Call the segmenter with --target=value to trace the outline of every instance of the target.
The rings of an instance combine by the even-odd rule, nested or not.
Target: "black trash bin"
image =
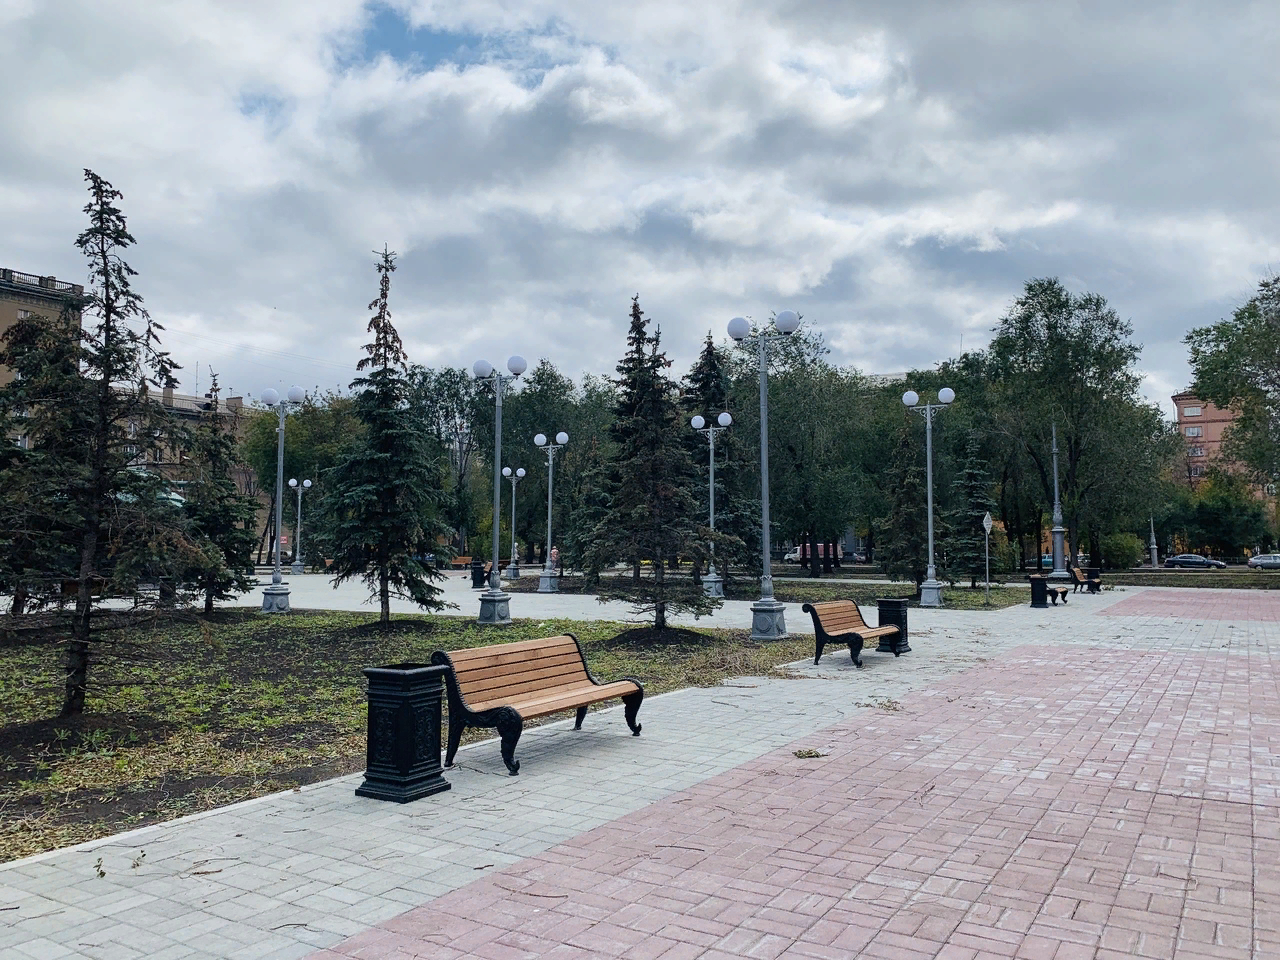
[[[897,637],[888,635],[880,637],[877,651],[898,654],[910,652],[908,624],[908,600],[904,598],[877,598],[878,614],[878,626],[895,625],[900,629]]]
[[[1032,575],[1028,577],[1031,588],[1031,601],[1030,606],[1034,608],[1046,608],[1048,605],[1047,582],[1047,577],[1042,575]]]
[[[470,569],[473,588],[482,589],[487,586],[484,568],[484,563],[481,558],[477,557],[472,559]]]
[[[364,782],[355,792],[359,796],[404,803],[451,789],[451,785],[442,775],[440,734],[444,677],[449,667],[415,663],[400,663],[364,669],[368,682],[367,764]]]

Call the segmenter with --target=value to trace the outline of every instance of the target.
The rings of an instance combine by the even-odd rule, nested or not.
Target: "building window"
[[[1183,415],[1187,417],[1197,417],[1202,415],[1202,406],[1187,406],[1182,409]]]
[[[1198,426],[1190,426],[1185,428],[1185,435],[1189,437],[1202,437],[1202,428]]]
[[[1193,457],[1203,457],[1205,454],[1203,446],[1192,446],[1188,448],[1188,456]]]
[[[1189,472],[1191,477],[1200,477],[1204,475],[1205,471],[1205,467],[1202,465],[1192,465]]]

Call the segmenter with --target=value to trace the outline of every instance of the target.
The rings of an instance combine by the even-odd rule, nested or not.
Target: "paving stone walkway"
[[[1220,620],[1204,615],[1199,591],[1116,591],[1042,611],[1019,607],[995,613],[912,611],[912,653],[899,658],[870,652],[856,671],[843,650],[790,668],[791,679],[755,678],[653,698],[643,708],[644,736],[629,738],[617,710],[593,713],[580,734],[561,724],[533,730],[521,741],[522,774],[508,779],[492,742],[462,751],[450,793],[402,807],[354,798],[351,777],[0,867],[0,955],[20,957],[371,957],[998,957],[1280,957],[1280,690],[1277,685],[1280,600],[1235,591],[1214,600]],[[1197,609],[1192,620],[1178,615],[1184,600]]]

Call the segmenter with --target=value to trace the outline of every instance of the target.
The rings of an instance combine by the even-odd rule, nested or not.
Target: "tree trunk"
[[[811,533],[807,535],[807,542],[809,553],[809,577],[818,579],[821,575],[821,560],[818,553],[816,537]]]
[[[832,540],[831,555],[832,564],[835,569],[842,569],[842,565],[839,548],[838,547],[838,541]]]
[[[659,562],[655,566],[655,578],[656,594],[658,599],[655,605],[655,618],[654,627],[655,631],[661,631],[667,629],[666,614],[666,607],[663,590],[665,583],[663,565]]]
[[[639,584],[641,577],[641,562],[638,558],[633,560],[633,568],[632,575],[634,583]]]
[[[207,616],[212,614],[214,607],[214,600],[215,588],[212,582],[213,578],[211,574],[208,578],[205,591],[204,614]]]
[[[383,624],[388,624],[390,619],[389,598],[389,573],[386,567],[382,566],[379,572],[380,587],[379,591],[380,601],[380,622]]]
[[[834,551],[834,541],[823,541],[822,572],[829,575],[832,571],[832,558]]]
[[[269,506],[268,516],[263,530],[259,540],[257,555],[257,565],[263,565],[263,549],[272,533],[274,526],[274,501]],[[270,543],[274,543],[273,537]]]
[[[25,611],[29,595],[26,584],[22,583],[15,584],[14,594],[11,601],[10,614],[13,616],[21,616]]]

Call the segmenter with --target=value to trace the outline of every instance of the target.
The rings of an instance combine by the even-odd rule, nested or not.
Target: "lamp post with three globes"
[[[289,412],[300,405],[305,398],[305,390],[295,384],[289,388],[286,399],[282,399],[275,389],[269,388],[263,391],[260,397],[262,403],[275,412],[278,418],[277,435],[277,467],[275,513],[275,535],[272,583],[264,589],[262,609],[266,613],[289,612],[289,588],[282,582],[281,563],[282,497],[284,484],[283,465],[285,422]]]
[[[716,434],[722,432],[732,424],[732,416],[727,412],[722,412],[718,416],[715,424],[710,424],[700,415],[695,415],[691,420],[691,426],[697,431],[707,436],[709,443],[709,471],[710,475],[709,504],[709,529],[714,535],[715,525],[715,442]],[[707,575],[703,579],[704,590],[709,597],[723,598],[723,580],[717,573],[714,562],[714,540],[709,544],[710,556]]]
[[[785,607],[774,598],[771,570],[771,550],[769,498],[768,451],[768,373],[767,348],[769,343],[783,340],[798,329],[800,318],[794,311],[784,310],[774,317],[775,334],[762,330],[753,335],[758,347],[760,389],[762,548],[761,596],[752,606],[752,626],[751,639],[759,641],[785,638],[787,634],[785,623]],[[750,323],[744,317],[735,317],[728,324],[728,335],[738,343],[752,338]]]
[[[500,506],[502,471],[501,464],[502,408],[504,391],[508,383],[523,374],[528,367],[524,358],[514,354],[507,360],[508,375],[501,374],[486,360],[477,360],[473,366],[473,373],[477,380],[493,387],[495,398],[495,416],[491,569],[488,588],[480,595],[481,606],[478,623],[492,625],[507,625],[511,623],[509,608],[510,596],[501,589],[499,568]]]
[[[546,450],[548,458],[547,530],[545,546],[545,565],[540,577],[538,593],[558,592],[558,574],[552,559],[552,509],[553,467],[555,453],[568,443],[569,435],[562,431],[555,434],[555,442],[549,442],[547,436],[539,432],[534,439],[535,445]]]
[[[902,401],[907,408],[921,413],[925,419],[926,432],[927,521],[928,525],[928,555],[927,578],[921,586],[920,606],[925,607],[942,607],[942,584],[937,580],[934,556],[934,533],[932,467],[932,425],[934,417],[954,401],[955,393],[950,387],[944,387],[939,391],[937,404],[926,403],[921,406],[919,395],[912,389],[903,394]]]

